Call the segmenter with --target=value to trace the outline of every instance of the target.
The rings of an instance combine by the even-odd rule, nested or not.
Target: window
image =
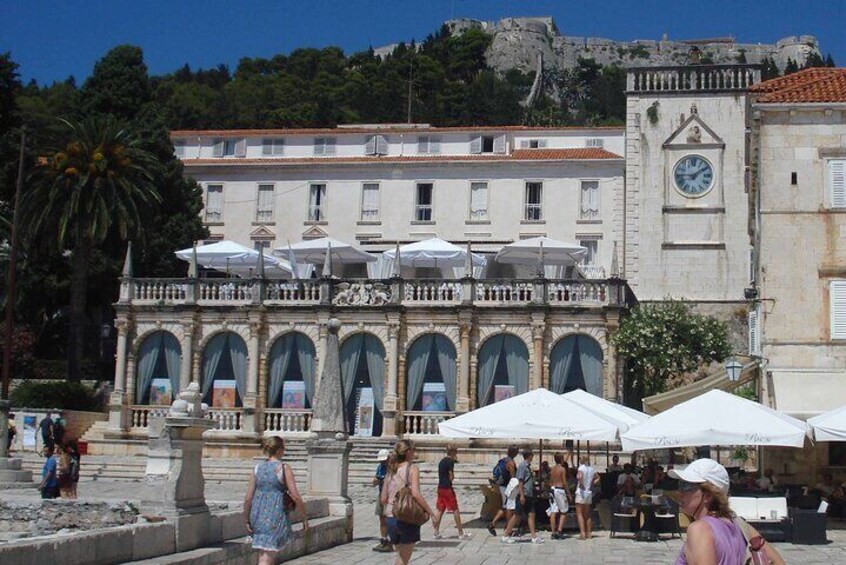
[[[256,222],[273,222],[273,216],[274,190],[274,184],[259,184],[258,189],[256,215]]]
[[[205,222],[222,222],[223,220],[222,214],[223,200],[223,184],[208,184],[206,188]]]
[[[599,238],[587,238],[579,240],[579,245],[587,249],[587,253],[583,259],[580,265],[589,266],[595,266],[597,263]]]
[[[179,141],[174,143],[174,153],[177,158],[182,159],[185,157],[185,145],[183,141]]]
[[[377,183],[364,183],[362,186],[361,221],[379,221],[380,217],[380,195],[379,190],[381,186]]]
[[[246,138],[234,139],[215,139],[213,147],[213,157],[217,158],[226,157],[246,157]]]
[[[254,251],[258,251],[265,250],[265,255],[269,255],[268,251],[269,251],[271,244],[271,240],[253,240]]]
[[[418,154],[440,154],[440,137],[434,136],[418,136]]]
[[[547,148],[547,140],[541,139],[530,139],[528,140],[521,140],[520,145],[521,149],[532,149]]]
[[[470,187],[470,197],[469,220],[474,221],[483,221],[488,220],[488,182],[471,182]]]
[[[600,210],[600,204],[599,181],[582,181],[580,195],[580,219],[598,219]]]
[[[537,221],[542,220],[542,182],[526,182],[525,199],[525,209],[524,220]]]
[[[846,339],[846,280],[832,280],[830,283],[830,321],[831,339]]]
[[[433,221],[433,183],[418,183],[416,187],[415,220],[418,221]]]
[[[828,160],[828,184],[830,201],[832,207],[839,208],[846,207],[846,159]]]
[[[366,142],[365,153],[368,155],[386,155],[388,152],[388,145],[386,137],[382,135],[371,135],[367,137]]]
[[[602,148],[604,145],[603,139],[599,138],[587,138],[585,141],[585,147]]]
[[[500,135],[496,136],[492,135],[480,135],[471,139],[470,153],[505,153],[505,135]]]
[[[310,184],[309,198],[308,221],[316,222],[325,221],[326,219],[326,184]]]
[[[329,137],[316,137],[314,143],[314,155],[318,156],[327,155],[335,155],[335,138]]]
[[[284,138],[267,138],[262,140],[262,155],[267,156],[280,156],[284,154]]]

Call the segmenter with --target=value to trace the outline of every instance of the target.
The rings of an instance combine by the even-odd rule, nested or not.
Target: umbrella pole
[[[587,444],[587,448],[586,448],[588,460],[590,459],[590,441],[587,441],[586,444]]]
[[[539,467],[541,463],[542,465],[543,459],[543,439],[539,439]]]
[[[609,442],[606,441],[606,472],[607,472],[610,466],[610,460],[609,455],[610,447]]]

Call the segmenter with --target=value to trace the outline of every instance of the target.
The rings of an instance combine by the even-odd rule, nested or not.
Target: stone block
[[[176,527],[176,552],[182,552],[201,547],[209,543],[208,539],[211,522],[210,513],[204,512],[203,513],[189,514],[177,516],[174,520]]]
[[[77,537],[80,543],[90,544],[96,547],[96,563],[120,563],[127,562],[132,560],[133,545],[133,539],[131,527],[121,527],[92,533]]]
[[[176,541],[175,526],[170,523],[157,523],[155,524],[144,524],[133,526],[132,529],[133,534],[132,539],[133,548],[132,553],[132,560],[139,560],[174,553],[176,549]]]

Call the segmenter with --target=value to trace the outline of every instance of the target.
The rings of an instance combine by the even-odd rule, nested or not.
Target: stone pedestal
[[[29,471],[22,470],[22,460],[19,458],[13,458],[9,457],[8,434],[8,424],[10,407],[11,403],[7,400],[0,400],[0,488],[20,486],[28,483],[32,484],[33,480],[32,473]]]
[[[108,429],[113,432],[117,433],[121,433],[129,427],[129,411],[126,402],[126,393],[116,391],[111,393],[109,397],[109,403],[108,408],[109,412]]]
[[[339,438],[316,438],[307,440],[306,445],[308,456],[308,476],[306,488],[307,495],[311,498],[324,498],[328,500],[330,515],[337,516],[348,516],[352,525],[352,517],[353,507],[347,491],[349,472],[349,454],[353,446],[343,434],[339,434]],[[348,541],[352,541],[352,531],[350,526]]]

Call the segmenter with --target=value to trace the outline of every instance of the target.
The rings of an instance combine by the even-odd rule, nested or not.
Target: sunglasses
[[[678,490],[683,493],[689,493],[694,492],[700,489],[700,483],[691,483],[686,481],[680,480],[678,486]]]

